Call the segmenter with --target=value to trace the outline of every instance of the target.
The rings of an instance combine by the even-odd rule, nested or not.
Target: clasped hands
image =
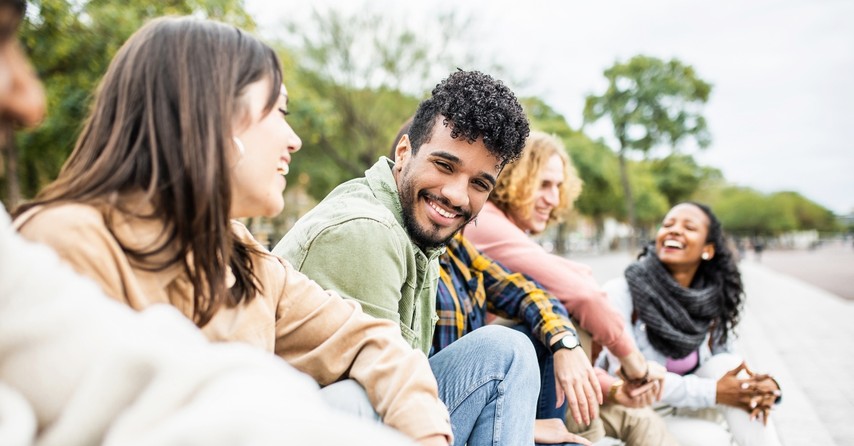
[[[749,369],[744,361],[739,366],[728,372],[717,381],[716,392],[716,402],[744,410],[750,414],[750,420],[761,419],[763,424],[767,424],[771,409],[781,393],[780,389],[776,381],[769,374],[758,374]],[[746,373],[746,377],[738,377],[742,371]]]
[[[639,369],[629,370],[631,361],[623,361],[619,370],[618,368],[617,374],[623,381],[612,395],[616,403],[629,407],[636,408],[645,407],[650,405],[654,402],[660,400],[662,396],[664,379],[666,375],[666,369],[661,365],[655,362],[644,360],[645,369],[641,371]]]

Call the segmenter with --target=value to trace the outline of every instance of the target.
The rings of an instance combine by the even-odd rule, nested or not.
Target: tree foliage
[[[618,146],[621,177],[630,224],[636,227],[635,201],[626,163],[626,155],[630,152],[648,153],[655,147],[665,145],[675,150],[687,139],[693,138],[699,147],[706,147],[711,139],[700,107],[708,100],[711,90],[711,85],[700,79],[691,66],[674,59],[666,62],[656,58],[639,55],[624,63],[618,62],[603,72],[609,84],[606,91],[599,95],[589,95],[586,99],[584,111],[585,122],[593,122],[607,116],[611,123]]]
[[[667,198],[657,186],[657,180],[649,162],[630,162],[628,166],[629,168],[629,178],[633,190],[636,191],[634,198],[635,207],[636,211],[637,227],[641,229],[641,237],[648,238],[649,230],[655,225],[659,223],[670,207]],[[628,209],[624,209],[624,219]]]
[[[772,236],[791,231],[807,230],[832,231],[838,230],[835,217],[831,211],[795,192],[779,192],[766,195],[750,188],[731,186],[724,187],[705,196],[728,232],[740,235],[753,236]]]
[[[605,219],[609,217],[623,219],[625,215],[625,206],[619,180],[619,164],[616,156],[607,145],[600,141],[592,141],[585,133],[577,132],[564,140],[568,151],[584,183],[584,188],[576,203],[576,208],[584,215],[591,217],[600,229]]]
[[[651,160],[650,165],[657,189],[667,198],[667,203],[671,206],[690,199],[704,183],[712,183],[723,178],[722,173],[717,169],[699,165],[691,155],[674,153],[663,158]]]
[[[436,16],[429,33],[414,30],[406,23],[385,18],[382,14],[370,11],[348,14],[330,9],[325,11],[315,10],[310,20],[294,21],[287,24],[289,45],[279,45],[291,56],[285,64],[286,82],[293,83],[293,114],[290,120],[303,139],[304,150],[294,164],[294,172],[306,174],[309,194],[321,198],[339,183],[361,175],[382,155],[386,155],[399,128],[415,111],[421,97],[457,66],[466,67],[470,58],[449,53],[446,48],[466,24],[452,15]]]
[[[242,0],[171,0],[167,2],[128,0],[121,2],[102,0],[79,1],[55,0],[34,0],[29,3],[27,19],[21,28],[21,41],[46,88],[48,116],[38,129],[18,135],[19,162],[22,194],[32,196],[46,183],[56,177],[62,164],[72,149],[87,113],[93,92],[114,54],[129,36],[149,19],[164,15],[194,15],[228,22],[250,30],[254,28],[254,23],[244,10]]]
[[[457,67],[481,69],[506,80],[504,68],[476,61],[476,55],[456,50],[471,22],[451,15],[437,16],[426,26],[414,27],[408,22],[388,19],[384,14],[368,11],[346,14],[331,9],[315,12],[310,20],[294,21],[286,25],[286,39],[274,45],[280,55],[291,100],[289,121],[303,140],[303,149],[295,158],[288,181],[288,208],[269,233],[280,235],[294,219],[341,182],[360,176],[381,155],[387,155],[399,126],[414,112],[418,102],[435,84]],[[710,203],[730,230],[746,234],[768,235],[790,230],[808,229],[831,230],[835,228],[832,212],[792,191],[765,195],[751,189],[727,185],[719,170],[698,165],[692,156],[677,151],[684,142],[692,140],[700,147],[708,146],[710,136],[700,109],[711,93],[711,85],[698,78],[692,67],[677,60],[666,61],[640,55],[624,63],[618,62],[603,72],[609,84],[603,93],[586,97],[584,116],[587,124],[608,117],[618,145],[614,148],[571,127],[564,116],[539,97],[521,99],[535,129],[554,134],[563,141],[585,186],[575,208],[600,226],[607,217],[629,222],[643,231],[655,224],[672,204],[691,198]],[[167,2],[88,0],[37,0],[32,2],[20,37],[46,87],[49,115],[39,130],[20,133],[17,138],[22,193],[29,197],[55,177],[71,150],[90,106],[91,95],[116,51],[128,37],[148,19],[163,15],[195,15],[219,20],[252,30],[255,24],[243,9],[243,0],[171,0]],[[660,159],[648,157],[664,146],[669,155]],[[632,153],[644,155],[644,159],[626,158]]]

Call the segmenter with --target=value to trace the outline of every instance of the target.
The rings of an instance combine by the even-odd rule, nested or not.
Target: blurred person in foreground
[[[540,395],[538,400],[534,436],[536,444],[591,444],[587,439],[569,432],[564,423],[568,405],[573,411],[573,417],[580,423],[585,419],[595,418],[602,398],[593,368],[579,342],[577,334],[563,306],[538,285],[520,273],[513,273],[480,252],[464,237],[461,231],[446,243],[445,252],[439,257],[440,275],[436,299],[436,312],[438,317],[429,356],[434,355],[469,333],[486,325],[489,312],[514,322],[514,328],[526,334],[534,345],[541,376]],[[393,142],[389,156],[393,158],[401,138],[408,134],[412,121],[411,117],[401,128]]]
[[[436,384],[426,359],[403,342],[395,324],[365,315],[357,305],[323,289],[282,260],[268,253],[235,218],[277,215],[284,206],[282,194],[293,154],[299,150],[302,142],[287,123],[288,97],[274,50],[238,28],[213,21],[185,17],[154,19],[131,36],[114,57],[95,95],[93,108],[73,151],[56,180],[16,212],[15,225],[24,237],[50,246],[79,273],[96,281],[106,295],[137,310],[165,304],[175,307],[213,341],[237,341],[277,355],[327,388],[321,391],[328,399],[347,400],[356,391],[364,393],[385,423],[422,444],[447,445],[452,437],[447,410],[438,398]],[[358,432],[330,417],[321,423],[304,421],[317,402],[296,392],[285,397],[288,410],[266,412],[260,407],[251,409],[300,432],[301,443],[362,441]],[[222,436],[219,441],[241,443],[240,437]],[[154,372],[136,371],[144,380]],[[176,398],[185,390],[175,383]],[[289,442],[294,439],[285,434],[278,441]]]
[[[527,119],[513,92],[497,79],[476,71],[456,71],[435,86],[430,97],[419,103],[410,131],[397,144],[394,161],[383,156],[361,177],[339,185],[297,223],[273,249],[323,286],[338,291],[343,297],[359,301],[369,314],[394,321],[400,327],[400,336],[427,358],[431,347],[436,319],[436,292],[439,279],[439,258],[449,240],[479,212],[503,167],[519,156],[529,129]],[[489,326],[470,333],[428,358],[439,385],[440,397],[448,406],[457,445],[533,445],[533,429],[540,380],[532,344],[520,333],[506,327]]]
[[[740,274],[733,255],[725,241],[721,223],[707,206],[692,202],[675,205],[664,217],[653,244],[646,246],[636,262],[626,268],[625,277],[606,283],[605,289],[641,351],[646,357],[666,365],[667,372],[661,401],[676,409],[663,420],[681,445],[730,445],[733,440],[739,445],[780,445],[773,423],[768,423],[771,410],[780,397],[780,387],[770,375],[753,373],[741,358],[732,352],[733,330],[739,322],[744,292]],[[604,366],[615,373],[618,360],[606,349],[601,358]],[[717,420],[720,414],[726,421],[726,427]]]
[[[609,303],[607,295],[596,282],[589,267],[548,252],[530,237],[540,233],[570,210],[581,189],[581,182],[561,142],[556,137],[534,130],[527,140],[524,152],[520,160],[506,168],[499,177],[494,191],[475,222],[466,227],[465,236],[480,250],[512,271],[518,271],[531,277],[557,298],[582,328],[592,335],[593,341],[612,350],[622,364],[621,374],[627,383],[622,388],[635,406],[647,406],[660,394],[664,369],[658,364],[647,361],[637,348],[629,332],[625,329],[621,317]],[[569,423],[570,431],[581,432],[594,441],[602,435],[598,419],[595,425]],[[639,436],[666,436],[663,427],[640,422],[637,431]],[[602,394],[608,394],[615,380],[604,373],[598,373]]]

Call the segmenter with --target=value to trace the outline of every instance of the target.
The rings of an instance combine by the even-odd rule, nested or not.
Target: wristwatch
[[[555,353],[561,349],[567,349],[571,350],[576,348],[580,346],[579,340],[575,331],[571,330],[567,330],[566,335],[556,342],[550,346],[552,353]]]

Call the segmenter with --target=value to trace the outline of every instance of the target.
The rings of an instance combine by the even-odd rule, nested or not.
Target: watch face
[[[579,345],[579,341],[577,337],[572,334],[570,334],[561,339],[561,340],[563,344],[566,348],[572,349],[578,346]]]

